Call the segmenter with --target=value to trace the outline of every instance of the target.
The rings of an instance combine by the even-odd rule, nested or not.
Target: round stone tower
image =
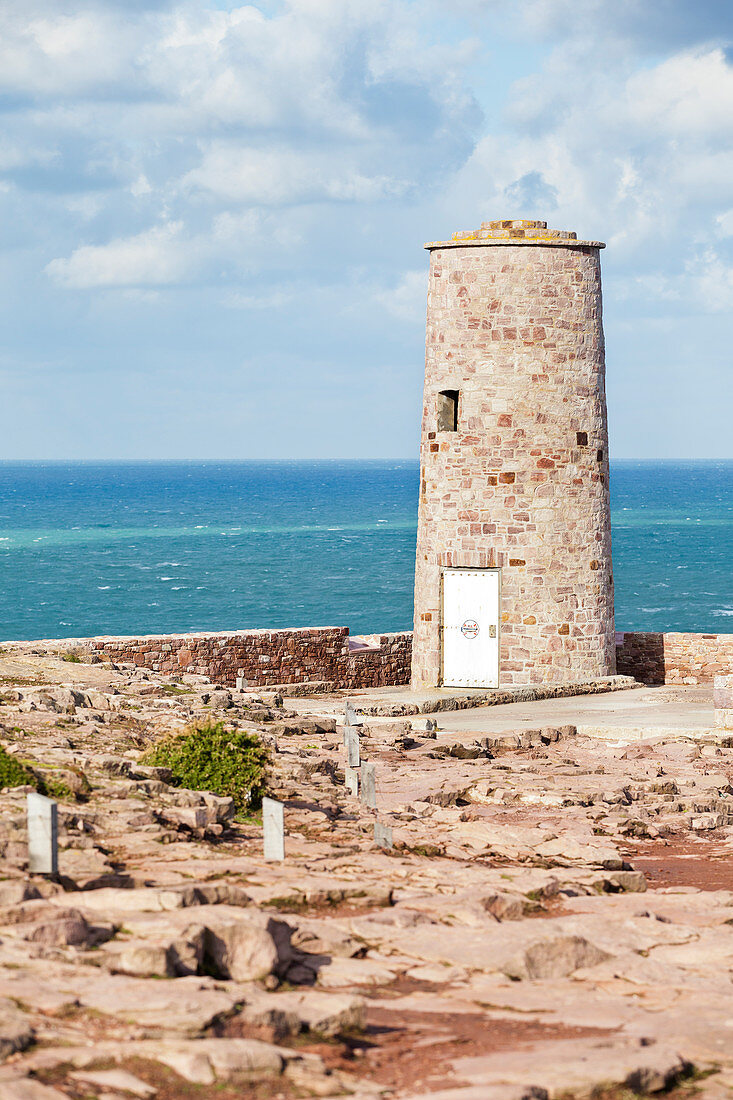
[[[615,673],[614,617],[608,473],[608,447],[599,241],[577,241],[575,233],[548,231],[543,221],[484,222],[478,232],[456,233],[451,241],[427,243],[430,256],[412,672],[413,686],[487,686],[574,682]]]

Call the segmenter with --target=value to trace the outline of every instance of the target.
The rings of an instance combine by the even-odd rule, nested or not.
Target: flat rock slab
[[[173,981],[153,981],[121,975],[110,975],[91,967],[77,968],[55,966],[51,974],[46,967],[39,966],[34,972],[0,971],[0,995],[17,999],[39,1011],[53,1013],[67,1005],[76,1005],[125,1022],[161,1031],[197,1035],[220,1015],[228,1013],[241,998],[241,988],[234,983],[226,987],[210,978],[183,977]]]
[[[393,981],[399,972],[399,966],[393,969],[381,962],[368,959],[354,959],[334,958],[318,972],[318,985],[325,989],[342,989],[350,987],[362,987],[386,985]]]
[[[254,1023],[269,1024],[284,1017],[290,1017],[296,1025],[295,1033],[300,1030],[311,1031],[330,1038],[334,1037],[345,1031],[363,1029],[366,1019],[366,1003],[362,998],[349,995],[325,994],[314,989],[302,992],[290,991],[250,996],[243,1012],[245,1019]]]
[[[119,1090],[145,1100],[156,1095],[157,1089],[125,1070],[119,1069],[112,1070],[78,1071],[69,1075],[72,1079],[106,1090]]]
[[[545,1089],[551,1100],[573,1093],[587,1094],[596,1082],[625,1087],[639,1093],[662,1091],[674,1084],[692,1067],[677,1051],[665,1046],[643,1046],[638,1043],[632,1046],[587,1040],[536,1044],[530,1051],[504,1051],[490,1055],[455,1059],[453,1068],[458,1077],[472,1084],[504,1084]]]
[[[505,1084],[483,1085],[454,1088],[428,1092],[412,1093],[403,1100],[546,1100],[546,1092],[540,1088],[532,1086],[527,1087]]]
[[[593,968],[615,954],[648,952],[653,946],[658,951],[666,944],[679,945],[698,938],[695,930],[670,925],[644,916],[621,922],[594,915],[530,921],[493,922],[489,913],[485,915],[484,928],[469,927],[466,922],[476,925],[481,918],[478,910],[470,909],[465,917],[455,905],[454,925],[423,923],[404,928],[376,923],[367,917],[351,919],[349,926],[367,942],[380,940],[383,952],[386,945],[408,958],[445,965],[458,966],[472,972],[501,973],[516,980],[545,979],[565,977],[580,969]],[[321,984],[331,979],[326,966],[319,977]],[[733,937],[725,929],[729,950],[733,950]],[[352,960],[354,971],[363,960]]]
[[[140,1044],[138,1048],[140,1056],[149,1057],[168,1066],[186,1080],[203,1085],[211,1085],[218,1081],[225,1081],[239,1073],[256,1074],[262,1076],[280,1075],[290,1053],[258,1040],[246,1039],[204,1039],[196,1042],[182,1044],[178,1043]]]
[[[27,1077],[0,1081],[0,1094],[4,1100],[68,1100],[68,1094],[63,1093],[56,1089]]]
[[[311,1075],[311,1084],[321,1084],[328,1074],[319,1056],[249,1038],[206,1038],[195,1039],[144,1039],[126,1042],[101,1041],[92,1047],[67,1047],[60,1051],[40,1050],[29,1060],[33,1070],[53,1068],[63,1064],[73,1067],[70,1078],[99,1086],[128,1091],[145,1098],[154,1094],[140,1091],[150,1087],[123,1068],[99,1071],[94,1064],[103,1059],[123,1063],[135,1058],[157,1062],[168,1067],[185,1080],[197,1085],[207,1086],[236,1079],[241,1075],[254,1078],[274,1077],[288,1071],[300,1072],[306,1082]],[[331,1078],[331,1087],[327,1093],[316,1088],[316,1095],[340,1094],[337,1084],[339,1078]],[[5,1099],[5,1082],[0,1079],[0,1095]]]

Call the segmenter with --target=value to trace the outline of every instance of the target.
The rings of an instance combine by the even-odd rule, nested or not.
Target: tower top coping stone
[[[509,219],[483,222],[477,231],[457,231],[449,241],[435,241],[426,243],[424,247],[429,250],[470,246],[542,246],[576,248],[605,248],[603,242],[578,240],[574,232],[552,230],[548,230],[546,221],[516,220]]]

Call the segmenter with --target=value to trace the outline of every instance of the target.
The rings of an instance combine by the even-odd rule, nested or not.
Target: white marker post
[[[345,769],[345,786],[353,796],[357,796],[359,789],[359,770],[351,767],[347,765]]]
[[[363,718],[357,714],[356,710],[348,700],[347,701],[345,707],[345,712],[344,725],[349,726],[359,726],[363,725]]]
[[[266,861],[283,861],[285,857],[284,848],[284,808],[282,803],[265,796],[262,801],[264,857]]]
[[[372,763],[363,763],[361,769],[361,801],[364,806],[371,809],[376,809],[376,798],[375,765]]]
[[[54,875],[58,873],[58,809],[56,801],[36,793],[28,793],[27,801],[28,853],[29,853],[28,866],[31,873]]]
[[[360,765],[360,736],[358,731],[358,727],[348,726],[346,728],[345,739],[347,755],[347,763],[350,768],[358,768]]]
[[[392,849],[393,845],[393,830],[391,826],[387,826],[377,821],[374,825],[374,839],[376,844],[381,847],[387,849]]]

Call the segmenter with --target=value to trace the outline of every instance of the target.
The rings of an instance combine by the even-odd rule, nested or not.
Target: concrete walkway
[[[577,726],[580,734],[608,738],[637,739],[641,736],[655,736],[671,731],[696,735],[714,726],[712,687],[676,687],[666,686],[646,686],[633,691],[542,700],[530,703],[514,703],[496,707],[446,713],[439,715],[439,728],[459,732],[494,733],[507,729],[517,729],[572,724]]]
[[[715,726],[711,686],[695,687],[665,685],[637,687],[633,689],[592,694],[442,711],[428,715],[437,720],[439,730],[465,736],[465,740],[472,740],[483,734],[494,734],[505,731],[571,724],[577,726],[579,733],[608,740],[641,740],[672,734],[695,737],[703,736]],[[350,698],[357,709],[389,702],[420,703],[440,693],[413,692],[408,688],[385,688],[356,692]],[[334,697],[307,697],[289,700],[286,705],[303,713],[341,716],[344,709],[344,696]],[[391,721],[387,718],[366,718],[370,724]]]

